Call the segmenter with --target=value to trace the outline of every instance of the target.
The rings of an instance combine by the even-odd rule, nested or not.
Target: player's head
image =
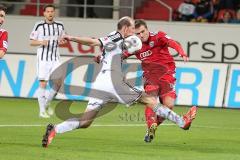
[[[43,13],[45,18],[47,22],[52,22],[54,20],[55,14],[55,6],[51,4],[47,4],[49,5],[45,5],[43,9],[44,9],[44,13]]]
[[[135,20],[135,34],[140,38],[142,42],[146,42],[147,41],[149,37],[149,33],[148,28],[146,22],[142,19],[137,19],[139,20]]]
[[[118,21],[117,28],[120,33],[121,33],[124,38],[134,34],[135,30],[134,24],[134,20],[130,17],[126,16],[127,17],[123,17]]]
[[[6,11],[6,7],[0,4],[0,26],[4,23],[5,19]]]

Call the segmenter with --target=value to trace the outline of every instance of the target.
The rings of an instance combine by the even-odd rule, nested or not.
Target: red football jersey
[[[2,29],[0,29],[0,50],[3,50],[5,53],[7,51],[8,45],[8,32],[6,30]]]
[[[161,66],[162,73],[167,71],[165,69],[169,70],[175,70],[175,65],[174,60],[172,56],[169,51],[168,47],[168,43],[170,39],[170,37],[168,37],[166,33],[162,32],[154,33],[150,32],[150,35],[148,41],[143,43],[142,49],[140,50],[135,54],[138,59],[142,61],[142,67],[143,71],[150,71],[153,69],[160,69],[159,66],[159,65],[167,68],[163,69]]]

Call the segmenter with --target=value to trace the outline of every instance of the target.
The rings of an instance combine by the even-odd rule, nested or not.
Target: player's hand
[[[180,56],[183,58],[184,62],[188,62],[189,61],[189,57],[186,55],[182,55],[184,56]]]
[[[73,37],[73,36],[68,35],[64,35],[63,34],[62,39],[69,41],[71,41]]]
[[[96,55],[98,56],[95,56],[93,60],[97,63],[99,64],[101,60],[101,55]]]
[[[132,56],[132,55],[125,51],[124,53],[123,51],[122,58],[124,60],[128,58],[128,57]]]
[[[42,41],[41,42],[42,47],[43,46],[47,46],[49,41],[48,40],[44,40]]]
[[[59,45],[62,45],[67,43],[67,40],[62,38],[58,40]]]

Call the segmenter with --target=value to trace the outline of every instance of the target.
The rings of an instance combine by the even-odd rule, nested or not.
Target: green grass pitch
[[[143,112],[143,108],[140,104],[129,108],[119,105],[116,109],[104,116],[100,117],[94,122],[93,126],[87,129],[80,129],[65,134],[57,135],[52,144],[46,149],[41,147],[41,142],[42,136],[45,131],[45,126],[50,122],[55,123],[62,122],[56,116],[50,119],[42,119],[38,118],[38,106],[36,100],[6,98],[0,98],[0,160],[95,160],[152,160],[158,159],[163,160],[240,160],[240,118],[239,110],[225,109],[221,109],[199,108],[197,117],[188,131],[181,130],[175,125],[168,121],[158,128],[154,141],[148,144],[143,141],[145,130]],[[71,108],[71,113],[79,113],[84,110],[87,102],[74,102]],[[175,111],[181,114],[185,113],[188,109],[187,107],[175,107]],[[56,105],[59,101],[54,101],[52,106]]]

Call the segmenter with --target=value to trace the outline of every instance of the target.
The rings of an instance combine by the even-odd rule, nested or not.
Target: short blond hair
[[[117,25],[117,29],[120,30],[121,30],[123,26],[127,26],[128,27],[132,25],[133,23],[133,19],[131,17],[125,16],[126,17],[122,17],[121,20],[120,18]]]

